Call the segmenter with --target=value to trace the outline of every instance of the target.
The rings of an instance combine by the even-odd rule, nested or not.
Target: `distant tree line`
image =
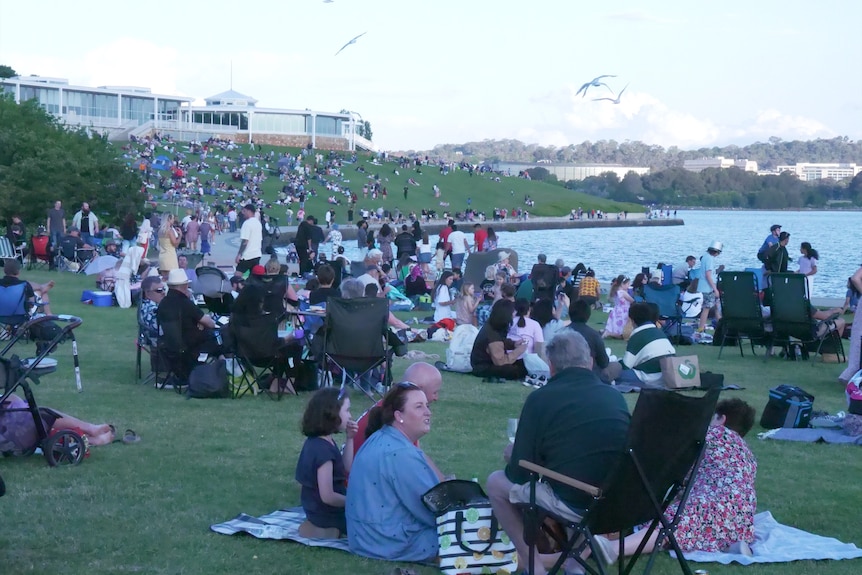
[[[708,169],[701,172],[694,172],[679,168],[672,168],[641,176],[629,171],[621,180],[613,171],[581,180],[572,180],[565,183],[565,187],[599,197],[624,202],[678,206],[724,207],[766,209],[825,207],[832,201],[837,206],[848,205],[862,206],[862,172],[848,182],[835,182],[827,179],[814,182],[803,182],[790,173],[761,176],[737,168],[721,169]],[[554,180],[553,174],[549,174],[549,182]],[[544,170],[538,167],[529,172]]]
[[[617,142],[613,140],[588,141],[563,147],[528,144],[510,139],[439,145],[431,150],[413,153],[454,161],[466,160],[476,163],[480,162],[493,163],[498,161],[532,163],[542,160],[558,163],[593,164],[611,164],[649,167],[656,171],[677,167],[681,168],[685,160],[719,156],[736,159],[747,159],[756,161],[760,169],[774,169],[779,165],[801,162],[841,162],[862,164],[862,140],[852,141],[846,137],[805,141],[786,141],[776,137],[769,138],[768,142],[758,142],[741,147],[736,145],[685,150],[672,146],[666,149],[661,146],[648,144],[638,141]]]

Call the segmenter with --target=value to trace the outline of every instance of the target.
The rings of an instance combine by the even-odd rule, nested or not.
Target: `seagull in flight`
[[[605,83],[600,81],[602,79],[608,77],[615,78],[615,75],[602,75],[595,78],[589,82],[583,84],[576,93],[576,95],[583,93],[582,97],[585,97],[587,91],[589,87],[594,87],[605,86],[612,92],[611,88]]]
[[[368,32],[362,32],[364,33],[360,34],[353,38],[341,47],[335,54],[336,56],[342,51],[350,45],[355,44],[358,39],[367,33]]]
[[[625,84],[627,85],[617,94],[616,98],[610,98],[606,97],[600,98],[594,98],[593,101],[597,101],[606,100],[611,102],[614,104],[620,104],[620,98],[622,94],[625,90],[629,84]]]

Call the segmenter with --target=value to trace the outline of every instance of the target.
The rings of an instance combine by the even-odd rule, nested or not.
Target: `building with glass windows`
[[[261,144],[329,149],[354,150],[356,146],[373,151],[375,146],[356,132],[358,114],[321,112],[309,109],[299,110],[256,107],[257,100],[232,89],[204,99],[204,106],[192,105],[194,98],[153,94],[148,88],[121,86],[103,86],[94,88],[70,85],[67,79],[28,76],[0,80],[0,89],[14,98],[16,102],[35,100],[47,111],[58,117],[68,125],[91,128],[116,140],[127,139],[130,135],[143,136],[155,131],[170,135],[179,140],[205,140],[211,137],[230,139],[238,143],[254,142]]]
[[[124,86],[103,86],[95,88],[71,85],[67,79],[34,76],[0,79],[0,87],[4,93],[11,94],[17,103],[34,99],[48,112],[58,117],[68,125],[89,127],[101,131],[131,130],[147,122],[159,120],[174,121],[179,119],[181,106],[192,103],[193,98],[153,94],[148,88]]]

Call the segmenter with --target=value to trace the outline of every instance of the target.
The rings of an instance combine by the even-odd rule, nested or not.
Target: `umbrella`
[[[94,275],[111,268],[115,267],[119,259],[113,256],[107,255],[96,257],[86,265],[84,272],[88,275]]]

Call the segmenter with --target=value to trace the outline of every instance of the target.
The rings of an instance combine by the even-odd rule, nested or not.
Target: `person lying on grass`
[[[300,453],[294,478],[301,484],[301,503],[309,523],[303,529],[304,535],[313,538],[337,538],[346,534],[347,530],[344,507],[346,501],[347,479],[354,459],[353,438],[358,428],[350,413],[350,400],[346,391],[331,387],[319,390],[312,396],[303,415],[302,432],[307,438]],[[339,450],[332,435],[344,431],[347,438],[343,451]]]
[[[38,445],[39,437],[32,414],[28,411],[11,411],[28,409],[28,403],[24,399],[12,393],[0,408],[0,452],[25,452]],[[105,423],[99,424],[90,423],[74,417],[52,409],[40,407],[39,412],[46,430],[52,430],[56,431],[70,429],[86,436],[90,445],[97,446],[111,444],[116,438],[115,429],[110,425]]]

